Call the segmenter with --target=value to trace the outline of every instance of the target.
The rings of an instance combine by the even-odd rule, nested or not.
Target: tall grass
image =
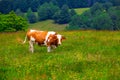
[[[40,47],[36,45],[35,46],[35,53],[31,54],[28,50],[28,43],[24,44],[25,45],[21,44],[24,38],[25,34],[25,32],[10,33],[0,33],[0,80],[119,80],[120,78],[120,32],[118,31],[65,31],[60,31],[58,32],[66,37],[66,39],[62,45],[57,48],[51,52],[47,53],[46,47]]]

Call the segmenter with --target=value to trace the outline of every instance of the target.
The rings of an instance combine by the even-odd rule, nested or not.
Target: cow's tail
[[[23,44],[26,42],[27,36],[26,34],[24,41],[23,40]]]

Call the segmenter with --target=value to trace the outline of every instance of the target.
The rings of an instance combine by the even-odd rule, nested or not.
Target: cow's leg
[[[56,45],[52,45],[53,50],[54,49],[57,48]]]
[[[33,54],[34,50],[33,43],[32,41],[29,41],[29,49]]]
[[[50,52],[51,52],[51,46],[47,46],[47,51]]]

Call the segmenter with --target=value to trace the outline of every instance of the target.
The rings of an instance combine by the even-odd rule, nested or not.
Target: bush
[[[16,31],[25,30],[27,28],[28,24],[28,23],[25,19],[21,17],[16,15],[12,10],[10,13],[6,15],[2,14],[0,16],[0,32],[7,31]]]

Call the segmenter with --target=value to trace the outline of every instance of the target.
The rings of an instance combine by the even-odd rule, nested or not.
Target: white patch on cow
[[[49,42],[50,42],[50,39],[46,40]]]
[[[45,39],[44,43],[46,46],[48,38],[51,34],[53,35],[57,33],[53,31],[49,31],[46,36]]]
[[[33,32],[37,30],[32,30],[31,28],[30,32]]]
[[[43,32],[45,31],[41,31],[39,32]]]
[[[31,36],[30,39],[31,41],[35,42],[35,38]]]
[[[61,44],[61,40],[62,36],[63,35],[57,34],[58,42],[58,44]]]
[[[33,43],[32,41],[29,41],[29,49],[33,54],[34,50]]]
[[[49,52],[51,51],[51,47],[49,45],[47,48],[48,53]]]

